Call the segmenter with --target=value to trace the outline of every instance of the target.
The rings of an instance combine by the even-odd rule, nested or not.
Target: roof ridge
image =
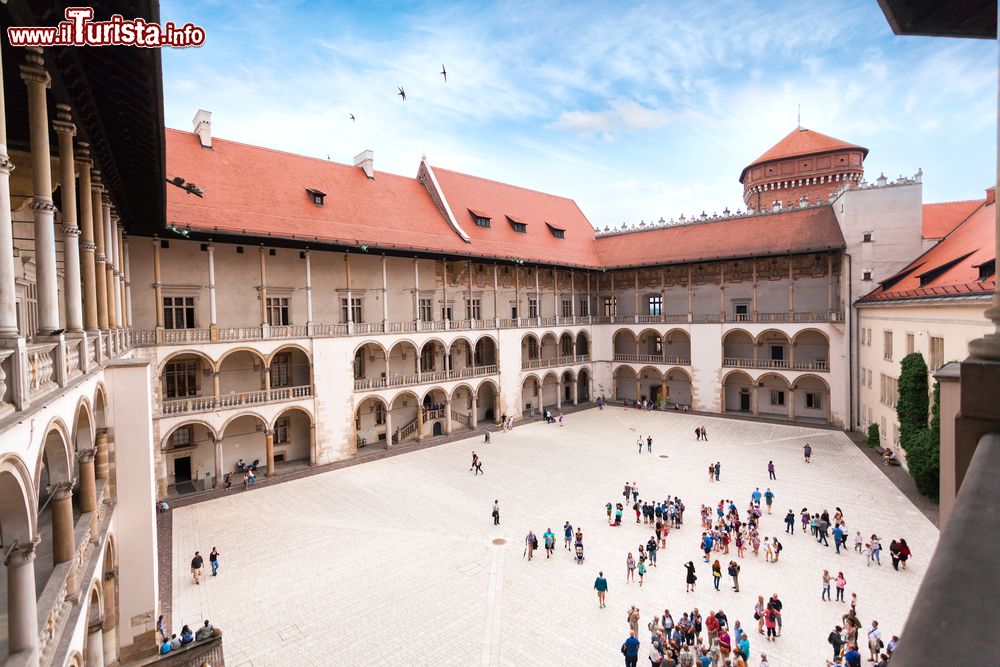
[[[984,198],[973,199],[959,200],[954,200],[938,202],[934,202],[924,203],[923,206],[935,206],[952,204],[965,203],[984,203],[986,200],[985,196]]]
[[[318,162],[322,164],[331,165],[353,169],[357,167],[347,163],[310,156],[279,149],[213,136],[212,141],[221,141],[221,142],[293,157],[306,160],[310,160]],[[417,179],[412,177],[392,172],[376,170],[374,173],[390,177],[403,179],[417,183]],[[194,137],[198,137],[195,133],[175,128],[166,127],[165,131],[173,132]]]
[[[557,199],[561,199],[575,203],[575,200],[571,197],[545,192],[531,188],[484,177],[470,174],[442,167],[431,165],[435,171],[442,171],[483,181],[534,193]]]

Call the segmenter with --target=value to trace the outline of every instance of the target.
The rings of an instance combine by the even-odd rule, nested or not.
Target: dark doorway
[[[749,391],[745,389],[740,391],[740,411],[751,411],[751,397]]]
[[[183,482],[191,481],[191,457],[179,457],[174,459],[174,478],[175,484]]]
[[[438,436],[442,435],[443,431],[442,426],[440,421],[434,422],[432,432],[434,436]]]
[[[771,345],[771,359],[779,361],[783,359],[783,354],[784,350],[783,346],[777,345]]]

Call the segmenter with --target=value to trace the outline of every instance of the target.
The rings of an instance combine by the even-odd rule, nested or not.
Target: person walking
[[[639,435],[638,440],[638,453],[642,454],[643,446],[643,439],[641,435]]]
[[[844,533],[842,526],[838,523],[833,530],[833,536],[835,541],[836,553],[839,554],[841,547],[843,543]]]
[[[631,487],[633,502],[638,502],[638,498],[639,492],[637,482],[633,481]]]
[[[842,635],[844,629],[838,625],[828,634],[828,643],[832,644],[833,656],[835,660],[841,657],[841,651],[844,643]]]
[[[881,631],[877,620],[873,620],[867,631],[868,643],[870,654],[869,662],[873,662],[879,659],[879,655],[883,645],[881,638]]]
[[[492,509],[492,513],[493,521],[494,525],[500,525],[500,513],[498,501],[496,498]]]
[[[899,570],[900,554],[898,541],[894,538],[890,543],[889,551],[892,563],[893,569],[897,571]]]
[[[695,430],[696,436],[696,440],[699,441],[701,440],[701,428],[696,426]]]
[[[773,461],[769,461],[767,467],[770,480],[776,480],[775,467]]]
[[[836,589],[836,600],[841,602],[845,602],[844,598],[844,594],[846,585],[846,580],[844,576],[843,572],[838,572],[838,574],[834,581]]]
[[[220,566],[219,558],[220,554],[216,547],[213,546],[209,556],[210,564],[212,572],[212,577],[217,576],[217,573]]]
[[[657,561],[657,554],[658,548],[657,543],[655,536],[651,536],[646,545],[646,550],[652,567],[656,567]]]
[[[627,572],[626,579],[626,584],[630,581],[634,581],[634,574],[636,567],[635,561],[631,552],[629,552],[627,556],[626,563]]]
[[[763,635],[766,620],[765,617],[766,607],[763,596],[760,595],[757,602],[754,607],[754,618],[758,624],[758,633]]]
[[[472,453],[472,457],[471,466],[469,470],[472,471],[475,469],[478,462],[478,457],[477,453],[473,450]]]
[[[684,566],[686,569],[686,592],[694,592],[697,578],[695,571],[695,567],[692,561],[688,561]]]
[[[830,592],[831,581],[831,577],[828,570],[824,568],[823,572],[822,579],[823,586],[821,600],[826,601],[831,601]]]
[[[639,577],[639,584],[642,588],[644,580],[644,576],[646,572],[646,566],[644,558],[640,557],[637,568],[638,573]]]
[[[555,538],[554,534],[549,527],[543,535],[543,540],[546,552],[546,558],[549,559],[554,551]]]
[[[907,570],[907,562],[911,555],[911,551],[907,544],[906,540],[902,538],[898,539],[899,547],[899,555],[900,565],[902,570]]]
[[[490,444],[491,433],[488,426],[484,428],[484,441],[486,444]]]
[[[720,462],[717,461],[714,466],[714,470],[715,480],[716,482],[720,481],[720,476],[721,466]]]
[[[810,444],[806,443],[803,447],[804,459],[806,464],[810,463],[811,456],[812,452],[812,448]]]
[[[627,503],[629,498],[631,494],[631,485],[626,481],[624,485],[623,496],[626,503]]]
[[[794,535],[795,517],[794,513],[790,508],[785,517],[784,521],[786,525],[786,532]]]
[[[647,446],[647,452],[651,454],[652,443],[652,439],[651,435],[647,436],[646,440]]]
[[[608,590],[608,583],[603,574],[603,571],[599,571],[598,577],[595,579],[594,588],[597,592],[599,604],[599,608],[605,608],[606,604],[605,601],[605,597]]]
[[[717,558],[712,565],[712,569],[713,583],[715,590],[720,591],[721,570],[721,566],[720,562]]]
[[[157,620],[156,627],[162,643],[167,641],[167,636],[165,630],[164,617],[161,613]]]
[[[765,502],[767,508],[767,512],[769,515],[771,514],[772,506],[775,495],[768,486],[764,494]]]
[[[200,585],[200,578],[203,565],[203,558],[197,550],[191,562],[191,570],[193,581],[196,585]]]
[[[637,667],[638,656],[640,645],[639,641],[636,637],[638,631],[632,631],[629,636],[622,645],[621,650],[625,658],[625,667]]]
[[[707,431],[704,425],[702,425],[701,428],[701,436],[703,440],[707,442],[708,441],[707,432]]]
[[[769,610],[773,610],[776,614],[776,624],[777,636],[781,637],[782,621],[782,614],[783,604],[779,598],[777,593],[773,593],[767,604]]]
[[[639,629],[640,611],[638,608],[633,605],[629,610],[628,621],[631,631],[634,636],[638,636]]]
[[[537,548],[537,538],[534,534],[530,529],[525,540],[525,552],[527,556],[528,562],[532,559],[534,550]]]
[[[571,547],[573,535],[573,527],[567,520],[564,526],[564,548],[567,550],[571,550]],[[610,509],[609,511],[609,519],[610,517]]]

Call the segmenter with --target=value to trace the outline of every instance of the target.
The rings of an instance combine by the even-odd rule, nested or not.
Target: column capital
[[[103,614],[88,625],[88,631],[90,634],[103,633],[104,618]]]
[[[56,119],[52,121],[52,126],[54,131],[59,134],[66,133],[71,137],[75,136],[77,132],[76,125],[72,122],[72,118],[69,112],[69,106],[62,104],[56,104],[57,111],[56,115]],[[61,108],[65,108],[66,112],[62,112]]]
[[[96,448],[92,448],[90,449],[82,450],[78,452],[78,461],[81,463],[87,463],[92,462],[96,455]]]
[[[50,197],[47,197],[35,195],[29,205],[30,210],[37,210],[54,213],[56,209]]]
[[[73,482],[61,482],[53,485],[53,495],[56,500],[65,500],[72,497]]]
[[[93,166],[93,162],[90,157],[90,144],[86,141],[78,141],[77,144],[75,154],[75,160],[79,166],[89,168]]]
[[[103,205],[110,208],[111,202],[110,195],[104,190],[102,185],[101,200]]]
[[[85,240],[80,242],[80,248],[85,251],[90,252],[94,252],[96,249],[96,244],[92,241]]]
[[[11,566],[24,565],[34,560],[36,553],[36,549],[41,540],[40,535],[35,535],[29,542],[25,543],[18,541],[10,550],[4,561],[5,566]]]
[[[41,84],[48,88],[51,84],[51,77],[44,66],[44,60],[42,56],[42,49],[38,47],[26,47],[25,63],[19,66],[20,73],[22,80],[29,84]]]
[[[263,430],[266,437],[273,437],[274,433],[273,429],[268,428]]]
[[[107,261],[107,256],[103,254],[99,253],[96,253],[95,257],[96,261],[104,263],[108,262]]]
[[[73,225],[71,226],[63,225],[60,229],[61,233],[65,236],[80,236],[82,232],[77,226]]]
[[[92,178],[91,189],[93,192],[100,193],[103,191],[103,183],[100,169],[91,169],[91,176]]]
[[[113,568],[104,572],[103,577],[105,581],[114,581],[118,576],[118,568]]]

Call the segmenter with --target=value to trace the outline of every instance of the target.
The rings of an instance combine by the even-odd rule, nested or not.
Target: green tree
[[[931,425],[912,436],[910,445],[907,450],[907,461],[910,473],[914,480],[918,490],[927,497],[936,502],[939,498],[940,468],[940,388],[939,383],[935,383],[933,400]]]
[[[875,448],[880,446],[880,433],[878,424],[873,423],[868,426],[867,435],[865,439],[865,443],[868,447]]]
[[[909,460],[909,450],[914,444],[916,435],[928,426],[929,395],[928,370],[921,353],[911,353],[902,359],[898,387],[897,416],[900,426],[900,442]]]

